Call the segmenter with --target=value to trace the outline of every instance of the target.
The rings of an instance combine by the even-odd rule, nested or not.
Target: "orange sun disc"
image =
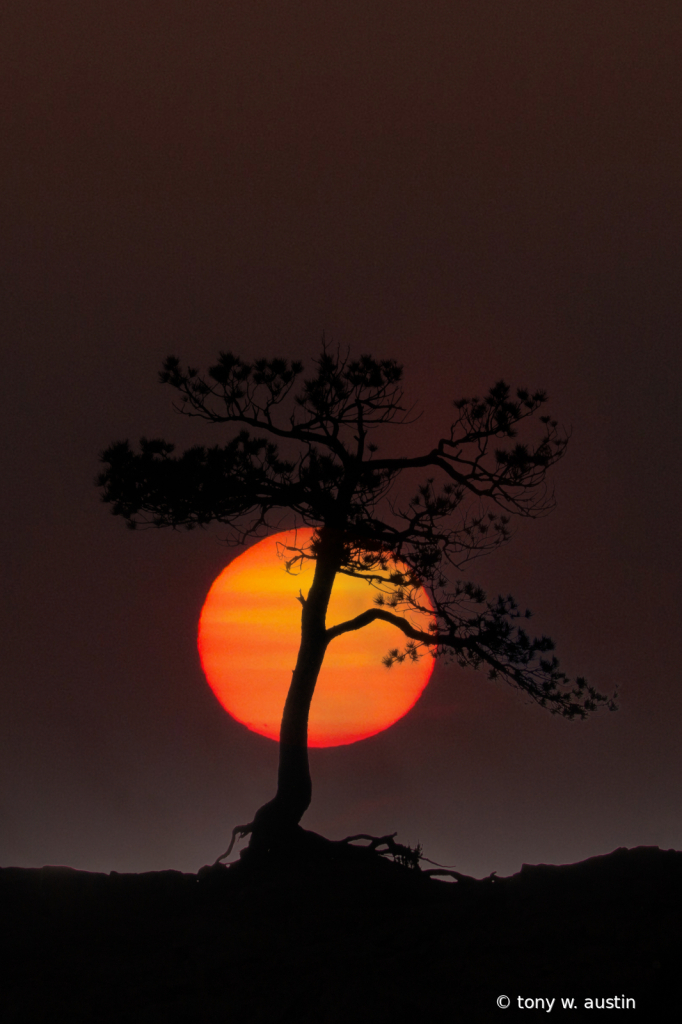
[[[204,604],[199,623],[198,646],[204,674],[219,701],[232,717],[259,734],[278,741],[282,714],[299,647],[301,622],[300,592],[306,595],[313,579],[314,561],[304,560],[301,568],[287,573],[281,551],[286,545],[307,546],[314,532],[308,528],[266,537],[233,560],[214,581]],[[390,623],[376,621],[365,627],[342,635],[331,641],[317,682],[309,717],[309,746],[316,747],[346,745],[376,734],[403,717],[418,700],[432,673],[435,658],[426,650],[416,662],[407,659],[389,670],[381,661],[391,648],[404,646],[405,636]],[[362,579],[337,574],[327,614],[327,627],[347,620],[374,606],[377,590]],[[426,613],[410,613],[410,619],[416,627],[426,629],[431,616]],[[419,604],[432,608],[425,591],[419,591]]]

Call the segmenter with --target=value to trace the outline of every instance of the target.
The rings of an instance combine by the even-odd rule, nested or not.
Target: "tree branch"
[[[404,618],[383,608],[372,608],[351,619],[326,629],[326,636],[328,644],[333,639],[345,633],[357,630],[364,627],[377,620],[385,621],[399,628],[408,638],[417,642],[432,645],[445,642],[445,638],[439,638],[433,634],[416,629]],[[458,648],[462,649],[463,645],[458,643]],[[455,647],[455,643],[448,645]]]

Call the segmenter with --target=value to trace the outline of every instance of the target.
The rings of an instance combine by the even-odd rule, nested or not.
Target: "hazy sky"
[[[581,723],[561,721],[479,674],[441,664],[414,711],[386,733],[352,746],[312,752],[314,802],[302,824],[331,836],[390,832],[465,872],[511,874],[524,862],[567,862],[641,843],[682,849],[679,529],[682,16],[679,0],[512,0],[182,2],[178,0],[4,0],[0,11],[1,245],[3,409],[1,865],[67,864],[88,870],[196,869],[223,851],[231,830],[274,793],[277,747],[228,718],[203,680],[196,649],[197,618],[210,584],[233,554],[215,533],[130,532],[102,506],[94,484],[98,453],[116,438],[163,435],[185,446],[208,436],[175,414],[156,373],[169,352],[203,367],[224,347],[247,357],[278,354],[311,359],[323,330],[343,347],[403,361],[407,394],[425,414],[399,442],[406,452],[429,446],[450,424],[452,399],[481,392],[499,378],[549,391],[552,412],[573,431],[567,458],[554,470],[558,507],[552,517],[522,525],[508,550],[471,570],[493,593],[510,591],[533,610],[536,630],[554,635],[562,665],[607,691],[620,684],[622,710]]]

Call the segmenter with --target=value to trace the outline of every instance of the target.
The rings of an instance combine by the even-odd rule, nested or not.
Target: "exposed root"
[[[422,872],[425,876],[432,877],[440,875],[452,877],[459,883],[474,883],[478,884],[483,883],[492,883],[496,881],[496,871],[494,871],[488,876],[482,879],[477,879],[471,876],[467,876],[453,870],[437,868],[435,869],[427,869]]]
[[[229,856],[233,848],[237,838],[244,838],[253,832],[253,822],[249,823],[250,824],[237,826],[233,829],[231,841],[226,851],[220,856],[216,860],[212,866],[215,867]]]
[[[341,841],[348,845],[358,840],[369,840],[368,846],[362,848],[375,852],[380,855],[391,856],[393,860],[405,866],[419,871],[427,877],[442,876],[452,877],[459,883],[477,883],[481,882],[490,883],[496,881],[496,872],[494,871],[484,879],[478,879],[458,872],[447,866],[438,864],[422,855],[422,848],[420,844],[414,848],[395,842],[396,833],[381,837],[376,837],[366,834],[361,834],[348,837]],[[420,860],[436,865],[434,868],[423,870],[420,866]]]
[[[369,840],[368,846],[362,847],[383,856],[390,856],[396,862],[402,865],[420,871],[419,863],[422,858],[422,849],[420,843],[414,849],[409,846],[395,842],[396,832],[379,838],[368,834],[360,834],[344,838],[341,842],[348,845],[358,840]],[[383,845],[386,849],[380,849]]]
[[[395,842],[396,832],[381,837],[363,833],[349,836],[342,840],[335,841],[305,830],[298,826],[279,835],[276,844],[272,844],[272,835],[266,847],[254,847],[254,833],[259,828],[257,817],[251,823],[234,827],[228,849],[214,861],[213,868],[222,863],[231,853],[237,840],[252,835],[251,845],[240,854],[250,862],[256,857],[260,860],[265,856],[297,861],[325,859],[329,856],[335,859],[341,850],[352,850],[389,858],[395,863],[428,877],[447,876],[462,884],[495,883],[496,871],[483,879],[477,879],[435,862],[423,856],[421,844],[413,848],[408,845]],[[437,866],[423,870],[420,865],[421,860]],[[364,845],[354,845],[360,841],[366,841]]]

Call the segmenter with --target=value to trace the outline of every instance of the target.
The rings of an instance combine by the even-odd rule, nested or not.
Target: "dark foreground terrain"
[[[437,880],[377,856],[253,867],[245,863],[202,870],[198,876],[166,871],[137,875],[93,874],[60,867],[0,869],[0,922],[2,937],[2,981],[0,1019],[6,1024],[29,1022],[119,1024],[210,1024],[229,1021],[358,1022],[503,1021],[512,1019],[625,1020],[664,1021],[678,1018],[680,998],[682,852],[637,847],[566,866],[527,866],[510,878],[479,881]],[[509,996],[511,1007],[498,1009],[498,996]],[[562,1008],[561,999],[575,999],[576,1009]]]

